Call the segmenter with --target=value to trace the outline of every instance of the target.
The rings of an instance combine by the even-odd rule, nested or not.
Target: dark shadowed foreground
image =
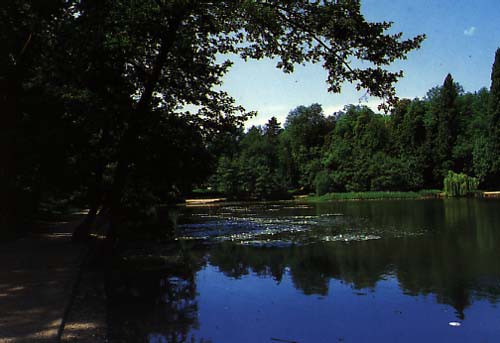
[[[0,342],[57,342],[64,315],[68,307],[78,271],[79,265],[83,256],[83,248],[71,244],[71,235],[74,227],[82,218],[82,214],[76,214],[68,218],[68,222],[44,223],[40,229],[28,237],[16,241],[0,243]]]

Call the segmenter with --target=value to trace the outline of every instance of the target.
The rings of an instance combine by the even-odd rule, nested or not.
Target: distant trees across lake
[[[265,126],[253,126],[247,132],[239,131],[231,137],[232,142],[225,151],[221,150],[216,171],[210,180],[212,188],[229,196],[267,198],[280,197],[290,190],[323,194],[330,192],[375,191],[406,191],[443,188],[443,182],[449,171],[466,174],[477,178],[481,189],[495,189],[500,188],[500,48],[496,54],[490,91],[484,88],[474,93],[465,93],[460,85],[448,73],[442,85],[429,90],[423,99],[401,99],[389,114],[378,114],[366,106],[350,105],[330,116],[325,116],[321,105],[299,106],[291,111],[282,127],[274,116]]]

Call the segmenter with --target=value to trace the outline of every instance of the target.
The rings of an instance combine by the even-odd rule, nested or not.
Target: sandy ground
[[[6,243],[0,242],[0,343],[41,342],[59,342],[62,331],[63,318],[68,312],[75,287],[80,265],[86,252],[84,247],[71,244],[71,235],[74,228],[83,218],[83,213],[71,215],[67,222],[47,223],[36,233],[22,239]]]
[[[84,268],[81,274],[72,304],[71,308],[66,319],[61,339],[62,343],[103,343],[108,342],[107,338],[106,315],[106,299],[102,271]]]
[[[207,198],[203,199],[186,199],[185,202],[186,206],[191,206],[210,205],[216,203],[223,202],[227,200],[226,198]]]

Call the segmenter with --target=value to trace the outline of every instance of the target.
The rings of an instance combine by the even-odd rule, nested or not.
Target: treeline
[[[388,115],[376,113],[366,106],[347,105],[342,111],[326,117],[320,105],[301,106],[291,111],[282,128],[274,116],[264,127],[254,126],[245,133],[241,131],[232,137],[227,150],[223,152],[219,160],[217,170],[210,180],[213,189],[233,197],[247,197],[270,198],[282,197],[292,190],[304,193],[315,192],[320,195],[330,192],[373,191],[404,191],[443,188],[443,181],[450,171],[476,177],[482,189],[497,189],[500,184],[500,52],[499,48],[493,67],[491,90],[484,88],[474,93],[465,93],[460,85],[448,74],[442,86],[431,88],[423,99],[402,99]]]

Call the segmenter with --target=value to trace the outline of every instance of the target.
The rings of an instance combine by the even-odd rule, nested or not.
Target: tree
[[[109,26],[110,40],[103,42],[118,51],[124,67],[131,65],[131,71],[123,70],[121,75],[126,75],[132,91],[141,94],[129,110],[128,126],[120,141],[117,164],[114,174],[109,206],[114,209],[119,208],[121,195],[126,187],[131,161],[130,154],[143,130],[144,122],[155,103],[169,111],[181,105],[190,103],[202,106],[199,116],[220,121],[221,113],[235,113],[242,109],[232,106],[232,101],[225,93],[212,91],[212,86],[218,84],[229,63],[215,64],[215,56],[219,53],[238,53],[245,58],[279,57],[278,67],[290,73],[295,63],[322,61],[329,74],[330,90],[339,92],[342,81],[352,81],[365,88],[373,95],[384,97],[391,101],[394,97],[393,83],[400,74],[387,71],[380,67],[363,69],[353,68],[346,63],[350,54],[381,66],[403,57],[407,52],[419,45],[423,37],[402,41],[400,34],[387,35],[383,32],[390,27],[389,23],[367,23],[360,13],[359,1],[352,1],[339,3],[299,1],[280,3],[269,1],[229,1],[213,2],[177,0],[171,1],[107,2],[107,6],[99,4],[109,15],[105,22]],[[95,8],[89,11],[90,0],[80,9],[83,19],[88,12],[91,16]],[[210,122],[205,121],[203,125],[210,126]]]
[[[217,55],[238,54],[245,59],[278,58],[277,67],[286,72],[292,72],[295,64],[310,62],[323,64],[328,73],[329,90],[339,92],[344,81],[352,82],[372,95],[385,98],[390,105],[395,99],[394,82],[403,74],[385,69],[391,62],[405,57],[407,53],[420,45],[423,35],[403,41],[401,33],[388,34],[391,23],[369,23],[363,18],[358,0],[334,2],[244,0],[234,1],[153,0],[99,1],[95,0],[55,2],[65,10],[49,17],[58,24],[44,26],[60,54],[42,57],[43,62],[56,68],[48,73],[40,71],[41,79],[56,78],[56,90],[65,107],[63,112],[74,130],[82,129],[71,160],[85,166],[86,180],[89,198],[93,198],[93,208],[109,214],[115,228],[125,214],[122,207],[131,190],[150,192],[157,180],[136,176],[146,171],[142,141],[146,136],[159,133],[150,129],[169,118],[176,118],[197,127],[203,140],[213,133],[219,133],[242,122],[248,115],[230,96],[214,87],[220,84],[231,62],[217,63]],[[352,57],[375,67],[362,68],[349,64]],[[174,160],[180,156],[162,151],[163,161]],[[183,109],[185,105],[196,105],[199,109],[195,114]],[[157,164],[157,175],[169,168],[168,163]],[[15,22],[15,17],[9,12],[4,23]],[[34,1],[19,1],[21,7]],[[44,22],[37,16],[33,21],[38,24]],[[37,60],[26,62],[34,66]],[[152,155],[158,151],[146,151]]]
[[[432,88],[425,99],[402,100],[397,103],[390,116],[377,113],[365,106],[346,106],[344,110],[325,118],[320,105],[300,106],[290,112],[283,131],[273,117],[263,129],[259,127],[250,129],[241,141],[235,159],[239,175],[235,178],[242,181],[244,192],[259,197],[269,197],[265,192],[281,184],[282,190],[300,187],[307,191],[315,190],[317,194],[335,191],[411,191],[438,187],[444,181],[437,178],[441,169],[451,165],[459,173],[479,176],[485,185],[484,180],[495,180],[491,165],[492,157],[495,152],[491,149],[493,140],[489,138],[491,118],[488,114],[489,100],[489,90],[482,89],[475,93],[463,93],[461,87],[448,76],[444,86]]]
[[[500,49],[497,49],[491,75],[491,85],[489,93],[484,89],[477,93],[478,100],[475,105],[476,119],[474,123],[474,128],[476,132],[473,149],[473,158],[474,172],[483,186],[487,188],[495,188],[499,186],[500,168],[500,139],[498,136],[500,133]]]
[[[500,49],[497,49],[491,75],[491,82],[488,111],[489,119],[489,136],[491,140],[490,150],[492,155],[490,183],[494,183],[494,187],[500,185],[498,179],[500,175]]]
[[[296,173],[286,176],[290,181],[290,186],[295,188],[299,187],[311,192],[314,188],[314,180],[317,174],[322,168],[320,161],[321,151],[325,143],[327,136],[333,128],[334,124],[331,118],[325,117],[321,105],[317,104],[313,104],[309,106],[299,106],[290,112],[286,120],[283,140],[285,140],[284,145],[289,151],[284,152],[284,156],[288,156],[288,158],[293,165],[290,169]]]
[[[491,117],[491,122],[493,125],[492,130],[495,130],[491,133],[498,133],[500,129],[500,48],[496,51],[494,63],[492,68],[491,79],[490,95],[489,100],[489,113]]]
[[[264,130],[265,135],[271,140],[273,140],[277,138],[282,131],[282,130],[281,126],[276,117],[272,116],[269,120],[267,124],[265,125]]]
[[[42,3],[34,1],[7,1],[0,4],[0,42],[3,50],[0,56],[0,105],[2,116],[0,127],[0,227],[15,227],[22,221],[26,221],[37,207],[40,193],[40,185],[47,175],[56,180],[57,168],[47,171],[47,167],[58,166],[64,157],[61,151],[61,143],[66,131],[54,129],[53,125],[59,122],[61,112],[59,107],[59,103],[51,91],[46,78],[42,77],[43,72],[50,73],[53,69],[49,61],[54,55],[54,30],[57,26],[56,18],[64,13],[66,6],[64,1],[50,0]],[[59,129],[64,125],[54,125]]]
[[[276,117],[271,117],[264,128],[264,135],[266,142],[266,152],[268,164],[271,173],[276,174],[274,178],[278,178],[282,179],[282,175],[278,175],[279,163],[279,155],[280,143],[279,139],[280,135],[283,131],[279,122],[278,122]]]
[[[488,133],[489,127],[488,105],[489,99],[489,91],[485,88],[483,88],[474,94],[474,98],[471,105],[473,117],[470,128],[473,132],[472,133],[473,137],[471,142],[472,146],[472,155],[471,157],[473,166],[469,174],[474,174],[482,184],[489,173],[490,163],[490,157]]]
[[[459,91],[459,86],[455,84],[452,77],[449,73],[445,79],[443,85],[434,96],[430,98],[432,109],[432,113],[434,117],[433,126],[429,127],[429,133],[435,132],[432,141],[432,149],[434,153],[434,179],[440,186],[448,170],[454,169],[454,162],[452,158],[452,151],[457,135],[457,125],[458,111],[456,103]]]

